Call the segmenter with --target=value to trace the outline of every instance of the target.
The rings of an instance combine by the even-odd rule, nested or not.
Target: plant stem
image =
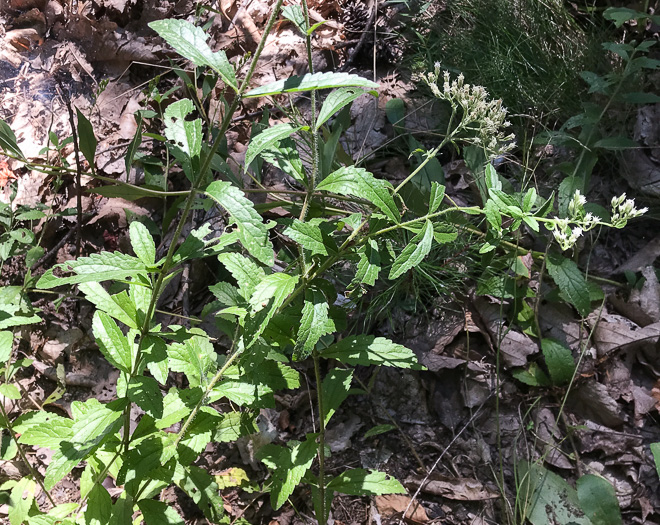
[[[320,496],[319,508],[321,516],[316,516],[320,525],[326,525],[327,521],[326,501],[325,472],[325,423],[323,398],[322,389],[322,381],[320,371],[320,357],[317,351],[314,351],[313,356],[315,379],[317,386],[317,397],[319,416],[319,436],[318,440],[319,476],[319,498]]]

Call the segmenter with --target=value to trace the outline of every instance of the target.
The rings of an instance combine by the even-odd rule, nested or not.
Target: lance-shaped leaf
[[[9,126],[4,120],[0,119],[0,149],[4,152],[8,153],[21,159],[26,159],[17,144],[16,137],[14,133]]]
[[[252,311],[246,320],[245,327],[245,349],[250,348],[258,339],[267,327],[268,324],[277,311],[294,289],[299,277],[282,273],[267,275],[262,282],[257,286],[250,300]]]
[[[125,290],[119,293],[111,296],[99,283],[91,282],[80,284],[80,289],[85,295],[86,299],[93,303],[99,310],[103,311],[133,329],[138,329],[137,314],[137,309],[128,295]]]
[[[94,134],[94,131],[92,126],[88,119],[76,107],[78,128],[78,139],[80,151],[83,153],[90,166],[94,167],[94,162],[97,145],[97,140]]]
[[[301,129],[303,127],[295,127],[287,123],[271,126],[260,133],[250,141],[246,152],[244,169],[247,170],[248,167],[261,152],[272,147],[280,141],[289,137]]]
[[[404,368],[423,369],[417,362],[415,354],[409,349],[402,345],[397,344],[386,338],[365,335],[347,337],[323,350],[321,354],[324,358],[337,360],[347,365],[380,365]]]
[[[41,411],[39,412],[32,412],[22,416],[15,422],[14,427],[15,432],[20,433],[19,443],[27,445],[50,448],[52,450],[57,450],[61,442],[71,438],[72,432],[73,420],[56,415],[48,412]]]
[[[264,279],[265,275],[264,270],[250,259],[234,252],[223,253],[218,256],[218,260],[223,264],[232,275],[237,282],[241,295],[248,301],[257,286]]]
[[[8,361],[11,355],[13,346],[13,333],[9,331],[2,331],[0,334],[0,365],[2,365]]]
[[[554,252],[550,252],[546,258],[546,265],[548,272],[559,288],[561,295],[576,308],[578,312],[581,316],[586,317],[591,310],[591,304],[589,290],[586,279],[575,262],[560,255]]]
[[[92,326],[94,334],[100,349],[105,358],[114,366],[125,373],[131,374],[133,367],[133,345],[122,332],[112,318],[104,312],[96,311],[93,318]]]
[[[260,154],[263,160],[272,164],[285,173],[289,175],[299,182],[306,184],[306,177],[304,168],[294,140],[288,138],[283,140],[269,148],[263,150]]]
[[[190,121],[185,118],[192,112],[194,107],[192,101],[188,99],[182,99],[168,106],[164,113],[165,133],[166,137],[178,146],[191,158],[198,157],[201,151],[202,139],[202,124],[200,118]]]
[[[167,350],[169,358],[169,366],[172,371],[185,373],[191,387],[196,387],[201,385],[205,385],[207,375],[215,363],[217,359],[213,346],[207,338],[196,336],[186,340],[183,344],[175,343],[168,346]]]
[[[433,181],[431,184],[431,191],[429,209],[429,214],[435,213],[439,208],[445,195],[445,187],[437,182]]]
[[[305,442],[289,442],[287,448],[269,444],[261,448],[258,453],[259,458],[272,470],[271,503],[275,510],[279,509],[288,499],[311,465],[316,455],[317,446],[315,442],[316,434],[307,434]]]
[[[345,73],[321,72],[322,73],[307,74],[301,77],[295,76],[253,89],[245,95],[246,98],[271,95],[309,91],[324,89],[346,87],[360,87],[375,90],[380,85],[356,75]]]
[[[153,21],[148,25],[181,55],[197,66],[210,67],[216,71],[228,86],[237,91],[237,83],[234,70],[224,51],[213,52],[207,43],[208,35],[200,28],[184,20],[174,19]]]
[[[433,240],[434,231],[432,222],[427,219],[421,232],[415,236],[394,261],[389,275],[389,279],[395,279],[415,266],[421,263],[426,256],[430,252]]]
[[[37,284],[38,288],[48,289],[63,285],[90,282],[100,282],[108,280],[127,280],[131,278],[136,279],[140,276],[146,278],[148,274],[145,264],[135,257],[117,252],[103,252],[92,254],[88,257],[83,257],[56,266],[63,271],[74,272],[75,275],[64,277],[55,276],[52,268],[45,272]]]
[[[344,88],[338,89],[329,94],[325,100],[317,117],[316,128],[317,130],[331,117],[337,112],[357,98],[365,94],[365,90],[355,87]],[[376,93],[372,91],[370,93],[375,95]]]
[[[323,190],[343,195],[348,195],[368,200],[381,211],[390,219],[396,223],[400,221],[400,214],[398,209],[390,192],[391,184],[381,179],[377,179],[369,172],[362,168],[357,168],[353,166],[345,166],[327,176],[317,187],[318,190]]]
[[[252,202],[237,188],[227,181],[215,181],[208,186],[205,193],[214,200],[230,214],[233,223],[237,224],[237,234],[240,241],[250,254],[267,266],[272,266],[274,262],[274,255],[272,245],[268,237],[268,226],[264,224],[260,216],[256,211]]]
[[[155,264],[156,250],[155,244],[153,238],[145,225],[138,221],[134,221],[130,224],[129,233],[131,244],[135,253],[144,264],[148,266],[152,266]]]
[[[327,490],[335,491],[344,494],[360,496],[391,494],[404,494],[405,490],[399,481],[382,472],[376,471],[369,471],[362,469],[352,469],[344,472],[334,478],[328,483]]]
[[[312,255],[319,254],[324,255],[328,255],[328,250],[326,246],[323,233],[319,225],[319,221],[311,221],[305,222],[295,219],[292,224],[283,231],[283,234],[295,241],[305,249],[310,251]]]
[[[353,370],[335,368],[329,372],[323,380],[322,387],[323,403],[324,415],[325,427],[338,408],[348,395],[353,375]]]
[[[301,319],[296,342],[294,349],[294,354],[298,360],[302,360],[311,354],[320,338],[324,335],[331,333],[332,329],[328,322],[328,317],[329,305],[323,293],[317,290],[310,290],[304,302]]]
[[[138,506],[144,519],[145,525],[185,525],[184,521],[174,508],[169,503],[148,499],[143,499],[138,502]]]
[[[358,253],[360,257],[357,267],[356,275],[351,283],[350,287],[354,288],[362,284],[370,286],[374,285],[381,269],[381,259],[378,245],[375,240],[369,239],[367,243],[359,248]]]

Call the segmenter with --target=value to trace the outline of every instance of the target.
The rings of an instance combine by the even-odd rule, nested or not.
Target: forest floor
[[[544,303],[538,313],[542,334],[565,342],[581,358],[577,377],[568,397],[562,388],[532,388],[514,379],[510,370],[529,364],[540,351],[532,338],[503,321],[501,300],[475,294],[476,283],[466,279],[459,294],[442,294],[423,298],[431,304],[410,307],[422,298],[389,306],[389,316],[368,322],[372,334],[384,335],[411,348],[427,371],[359,369],[358,377],[370,387],[370,394],[350,396],[328,433],[329,471],[347,466],[377,468],[397,477],[409,492],[405,495],[336,498],[331,512],[336,524],[432,523],[474,525],[502,523],[503,490],[508,504],[515,507],[517,466],[522,459],[543,457],[546,468],[572,483],[583,473],[599,473],[614,485],[625,523],[660,524],[660,483],[648,444],[660,441],[660,287],[653,265],[660,252],[660,241],[651,218],[600,238],[591,248],[590,272],[612,283],[623,280],[624,271],[643,273],[643,286],[624,293],[623,287],[603,284],[607,299],[590,317],[581,320],[570,306],[560,301]],[[168,61],[176,57],[146,24],[156,19],[191,16],[197,6],[190,0],[105,0],[62,3],[56,0],[5,0],[0,16],[6,30],[0,45],[0,116],[13,130],[26,157],[48,164],[64,158],[74,165],[72,144],[64,145],[59,153],[42,151],[53,133],[61,140],[72,133],[65,97],[92,122],[97,141],[96,174],[133,183],[125,165],[126,149],[138,128],[133,114],[147,103],[156,109],[148,91],[183,85]],[[385,5],[372,19],[373,2],[351,16],[364,18],[351,29],[338,1],[311,0],[312,19],[329,21],[315,32],[313,60],[316,71],[347,71],[374,80],[380,85],[378,98],[366,96],[355,101],[342,147],[347,154],[381,177],[400,181],[411,171],[408,157],[392,148],[397,133],[385,114],[388,101],[400,98],[408,108],[405,130],[432,130],[436,123],[431,103],[396,63],[404,49],[392,36],[401,23],[402,4]],[[42,309],[43,322],[22,329],[24,356],[34,360],[31,375],[21,378],[20,385],[37,408],[58,387],[57,364],[65,365],[67,391],[50,407],[67,415],[74,400],[113,400],[118,373],[101,357],[91,333],[91,307],[78,301],[54,302],[51,296],[34,294],[35,305]],[[290,504],[275,512],[259,489],[268,472],[255,458],[251,441],[208,447],[197,463],[228,480],[223,496],[227,513],[250,523],[289,524],[313,521],[305,491],[295,493]],[[134,216],[145,216],[159,225],[164,214],[163,200],[146,198],[134,200],[99,194],[102,181],[84,175],[82,254],[127,247],[127,225]],[[213,49],[225,49],[230,59],[256,49],[273,1],[219,0],[214,21],[208,28]],[[10,160],[0,197],[6,203],[15,189],[13,205],[45,205],[57,211],[76,207],[75,180],[24,170]],[[282,21],[269,36],[254,82],[255,86],[307,72],[305,43],[290,23]],[[313,432],[309,388],[279,395],[276,407],[262,412],[260,426],[270,441],[282,442]],[[160,308],[189,317],[197,317],[210,298],[205,286],[214,269],[200,264],[167,289]],[[75,251],[76,215],[34,225],[49,258],[31,269],[37,276],[49,265],[67,261]],[[241,167],[253,123],[269,112],[276,121],[278,109],[252,101],[242,106],[228,135],[229,155]],[[471,176],[461,159],[442,158],[448,193],[459,202],[472,200]],[[205,523],[200,512],[183,493],[175,489],[165,497],[175,504],[188,523]],[[14,258],[3,265],[0,285],[22,284],[26,269],[24,260]],[[52,491],[57,504],[77,500],[77,468]],[[18,460],[0,464],[0,482],[26,474]],[[52,454],[47,448],[30,450],[29,460],[43,474]],[[466,263],[459,248],[438,264],[460,274]],[[620,194],[626,184],[603,182],[597,188],[602,195]],[[364,434],[376,425],[393,425],[390,431],[376,435]],[[283,184],[273,172],[263,178],[275,190]],[[0,522],[7,523],[8,506],[0,504]],[[6,405],[11,413],[35,407]],[[144,152],[157,154],[157,147],[146,142]],[[208,113],[218,101],[211,96]],[[579,353],[588,338],[587,352]],[[172,190],[184,183],[174,180]]]

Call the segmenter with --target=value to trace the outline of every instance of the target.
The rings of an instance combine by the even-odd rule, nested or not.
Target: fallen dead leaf
[[[404,519],[409,523],[424,523],[428,522],[428,517],[423,507],[416,501],[412,501],[410,497],[406,495],[391,494],[387,495],[374,496],[374,503],[376,508],[382,517],[388,518],[405,513]]]
[[[660,321],[660,285],[653,266],[650,265],[643,268],[641,272],[645,280],[641,289],[632,289],[627,300],[619,295],[613,295],[609,297],[610,301],[619,312],[639,325],[644,327],[652,323]]]
[[[423,484],[421,491],[425,493],[443,497],[454,500],[465,501],[478,501],[499,498],[500,494],[494,491],[489,490],[479,481],[475,479],[469,478],[449,477],[440,475],[435,475]],[[410,487],[416,489],[422,484],[423,479],[410,477],[406,480],[405,484]]]

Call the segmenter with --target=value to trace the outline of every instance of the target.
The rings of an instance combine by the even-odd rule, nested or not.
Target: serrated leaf
[[[205,193],[214,200],[228,212],[232,220],[237,226],[237,234],[240,241],[250,254],[267,266],[272,266],[274,262],[274,255],[272,245],[268,237],[268,226],[264,224],[259,214],[255,211],[253,203],[237,188],[228,182],[220,181],[215,181],[208,186]]]
[[[168,346],[167,350],[169,359],[169,366],[172,371],[185,373],[191,387],[195,387],[206,384],[207,375],[212,371],[217,359],[217,356],[210,341],[205,337],[196,336],[188,339],[182,344],[175,343]]]
[[[181,490],[185,492],[197,505],[211,523],[219,523],[221,518],[224,513],[224,503],[220,489],[214,477],[204,469],[194,466],[187,466],[177,465],[175,471],[175,475],[173,480]]]
[[[87,411],[73,421],[71,442],[76,443],[87,443],[112,432],[115,422],[122,416],[124,407],[126,406],[125,400],[120,400],[114,401],[108,404],[102,404],[93,398],[83,403]]]
[[[304,167],[294,141],[290,138],[281,140],[279,143],[270,148],[264,150],[259,154],[263,160],[272,164],[285,173],[289,175],[299,182],[306,184],[306,177]]]
[[[335,359],[345,364],[354,365],[380,365],[404,368],[423,369],[418,364],[414,353],[409,349],[386,338],[367,335],[348,336],[324,350],[320,354],[327,359]]]
[[[374,239],[369,239],[366,245],[359,248],[358,253],[360,258],[357,267],[356,275],[351,283],[351,288],[364,284],[370,286],[374,285],[381,269],[381,258],[378,245]]]
[[[94,314],[92,324],[93,332],[99,346],[100,350],[108,362],[120,370],[131,375],[133,368],[133,345],[122,332],[114,321],[108,314],[97,310]]]
[[[326,98],[317,117],[316,130],[317,130],[331,117],[337,112],[349,104],[354,100],[366,93],[363,89],[352,87],[340,88],[330,93]]]
[[[21,399],[21,394],[18,388],[14,384],[4,383],[0,385],[0,395],[8,399],[13,400],[17,400]]]
[[[122,458],[122,465],[118,472],[117,481],[119,484],[126,485],[127,492],[134,493],[135,486],[140,483],[151,474],[154,470],[167,463],[170,459],[176,455],[176,448],[174,444],[176,440],[176,434],[167,433],[161,432],[142,440],[128,451]]]
[[[248,301],[256,287],[266,276],[264,270],[250,259],[243,256],[237,253],[230,252],[218,255],[218,259],[227,269],[232,275],[237,282],[241,295]]]
[[[251,140],[249,144],[246,152],[244,170],[247,170],[248,167],[261,152],[272,147],[280,141],[286,139],[303,128],[301,127],[295,127],[288,123],[284,123],[267,128]]]
[[[100,310],[130,327],[137,330],[138,329],[137,316],[137,310],[127,293],[123,291],[118,294],[110,295],[98,282],[87,282],[79,285],[79,289],[84,293],[86,299],[92,303]]]
[[[435,181],[431,182],[431,193],[429,201],[429,214],[435,213],[439,208],[444,198],[445,194],[445,186],[442,185]]]
[[[421,263],[431,250],[434,234],[433,224],[428,218],[420,234],[416,235],[393,262],[388,278],[392,280],[397,278],[412,268]]]
[[[246,320],[245,325],[245,349],[250,348],[258,339],[264,331],[273,316],[284,302],[287,297],[293,292],[300,276],[289,275],[282,273],[267,275],[263,280],[256,288],[250,300],[250,304],[252,307],[252,312]]]
[[[322,190],[344,195],[349,195],[368,200],[394,222],[399,224],[400,218],[400,214],[398,209],[390,192],[391,186],[388,182],[380,179],[376,179],[371,173],[362,168],[357,168],[353,166],[345,166],[329,175],[317,186],[317,190]]]
[[[184,20],[169,19],[150,22],[149,26],[161,36],[178,53],[192,62],[197,66],[208,66],[215,70],[226,84],[237,92],[237,85],[235,73],[224,51],[213,52],[207,43],[208,35],[199,27],[195,26]]]
[[[306,24],[304,15],[302,9],[299,5],[288,5],[283,7],[281,12],[282,16],[291,21],[303,35],[306,34]]]
[[[21,525],[27,517],[34,501],[34,497],[36,486],[36,482],[29,477],[23,477],[12,489],[9,498],[9,510],[8,517],[11,525]]]
[[[140,376],[136,377],[132,377],[129,382],[127,388],[127,397],[140,408],[155,419],[160,419],[163,415],[163,396],[158,385],[158,382],[153,378],[145,376]]]
[[[323,416],[326,428],[329,421],[341,404],[346,398],[349,392],[353,375],[353,370],[335,368],[329,372],[323,380],[322,385],[324,412]]]
[[[52,267],[38,280],[37,287],[44,289],[48,289],[64,285],[91,282],[101,282],[109,280],[127,280],[131,278],[136,279],[140,276],[146,278],[148,274],[145,264],[135,257],[117,252],[101,252],[103,253],[92,254],[88,257],[81,257],[74,261],[70,261],[56,266],[63,271],[74,272],[76,275],[65,277],[55,277]]]
[[[84,513],[86,525],[107,525],[110,521],[112,510],[112,499],[106,488],[99,483],[95,483],[88,495],[87,506],[85,513]]]
[[[311,222],[303,222],[295,218],[293,223],[284,230],[283,234],[290,238],[314,255],[318,254],[323,255],[328,255],[328,251],[325,242],[323,234],[318,224]]]
[[[344,87],[359,87],[371,89],[377,89],[380,85],[356,75],[345,73],[321,72],[322,73],[307,74],[302,77],[295,76],[253,89],[243,96],[246,98],[299,92]]]
[[[552,380],[553,384],[558,385],[562,385],[566,384],[572,379],[575,369],[575,362],[571,351],[560,343],[551,339],[542,339],[541,344],[542,350],[546,364]]]
[[[146,525],[185,525],[184,521],[174,508],[169,503],[149,499],[139,500],[138,505],[143,516]]]
[[[328,317],[329,305],[325,297],[322,292],[315,290],[310,290],[303,304],[302,315],[294,349],[294,354],[297,360],[303,360],[311,354],[321,337],[329,333]]]
[[[581,508],[589,519],[592,525],[621,525],[622,521],[621,512],[615,490],[611,483],[602,477],[591,474],[587,474],[578,479],[576,485],[578,498]]]
[[[585,317],[591,312],[591,303],[589,297],[589,288],[585,278],[575,262],[551,251],[546,258],[546,265],[548,272],[559,288],[562,296],[571,304],[575,307],[581,316]]]
[[[273,509],[277,510],[286,502],[311,465],[316,455],[317,446],[315,442],[316,434],[307,434],[305,442],[289,442],[286,448],[270,444],[266,445],[259,450],[258,457],[272,470],[271,503]]]
[[[326,490],[330,490],[350,495],[363,496],[389,494],[405,494],[405,490],[401,483],[395,479],[382,472],[376,471],[369,471],[362,469],[352,469],[344,472],[331,480],[328,484]]]
[[[95,166],[95,156],[97,145],[97,140],[94,134],[94,131],[92,126],[88,119],[82,114],[78,108],[76,108],[77,115],[78,135],[79,147],[81,151],[91,167]]]
[[[63,440],[70,440],[73,434],[72,430],[73,422],[71,419],[64,418],[48,412],[38,412],[34,418],[30,418],[28,426],[24,423],[17,428],[15,427],[16,432],[21,432],[19,443],[27,445],[50,448],[55,451]]]
[[[164,114],[165,134],[168,139],[176,145],[191,158],[200,156],[202,141],[202,123],[200,118],[190,121],[185,118],[193,111],[194,106],[191,100],[187,99],[183,99],[169,105]]]
[[[142,262],[149,267],[155,265],[156,249],[153,238],[145,225],[138,221],[132,221],[129,227],[129,233],[131,244],[135,253]]]
[[[0,146],[1,150],[19,158],[20,159],[26,159],[18,146],[16,136],[9,126],[4,120],[0,119]]]

